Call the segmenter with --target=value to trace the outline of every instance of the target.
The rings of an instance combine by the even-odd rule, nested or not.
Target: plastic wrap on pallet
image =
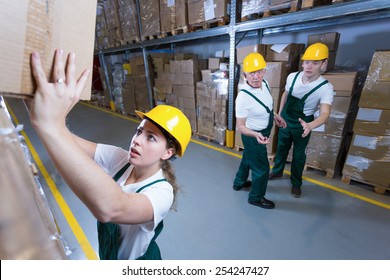
[[[220,18],[228,17],[230,12],[229,8],[230,6],[230,0],[188,0],[188,11],[190,11],[188,14],[188,22],[190,25],[197,24]]]
[[[159,1],[160,0],[141,0],[139,1],[140,7],[140,11],[142,35],[143,37],[159,35],[161,31],[160,26],[159,2]]]
[[[255,14],[263,13],[264,11],[268,10],[269,4],[269,0],[249,0],[245,1],[245,0],[242,2],[242,6],[241,17],[244,18],[250,15]]]
[[[385,170],[390,170],[390,136],[379,136],[364,134],[355,134],[351,143],[347,156],[343,171],[344,176],[360,181],[382,186],[388,188],[390,187],[390,172],[382,172]]]
[[[390,49],[385,51],[376,51],[373,56],[371,62],[361,95],[359,103],[359,107],[385,109],[390,111]]]
[[[66,259],[68,251],[59,232],[45,196],[41,187],[37,185],[38,181],[34,177],[31,167],[31,158],[27,148],[24,145],[22,139],[18,134],[19,128],[13,126],[4,108],[0,105],[0,218],[0,259],[5,260],[24,260],[33,259],[37,260],[58,259]],[[0,103],[2,99],[0,95]]]
[[[122,30],[123,38],[124,41],[130,43],[133,41],[137,41],[136,42],[140,41],[139,27],[138,22],[138,18],[136,6],[135,2],[134,0],[132,1],[126,1],[127,5],[122,5],[118,10]]]

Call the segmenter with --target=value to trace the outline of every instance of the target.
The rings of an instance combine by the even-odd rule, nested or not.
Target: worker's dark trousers
[[[302,139],[303,128],[288,128],[288,127],[284,129],[279,129],[278,136],[278,140],[275,163],[271,173],[278,174],[282,174],[284,169],[287,157],[288,157],[289,151],[293,143],[293,153],[291,167],[291,175],[290,180],[292,185],[299,188],[302,184],[302,175],[304,167],[306,160],[306,153],[305,151],[308,144],[310,138],[310,134]]]
[[[242,159],[234,181],[234,186],[240,186],[244,184],[248,178],[250,169],[251,170],[252,184],[251,190],[249,194],[249,201],[257,201],[264,197],[267,188],[269,172],[270,168],[268,159],[266,145],[257,143],[256,138],[243,135],[241,135],[244,148]]]

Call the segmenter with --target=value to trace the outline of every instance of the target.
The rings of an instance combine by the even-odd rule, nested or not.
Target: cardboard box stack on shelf
[[[134,103],[136,109],[143,112],[148,112],[151,108],[147,88],[147,83],[145,70],[145,66],[143,56],[136,56],[129,58],[128,63],[124,65],[124,82],[122,85],[122,89],[123,101],[124,109],[127,114],[134,115]],[[154,74],[152,70],[153,68],[149,59],[148,61],[149,65],[149,76],[152,83],[152,88],[154,85]]]
[[[228,80],[229,74],[225,58],[208,58],[208,70],[202,70],[202,81],[197,82],[196,87],[196,101],[197,123],[197,135],[208,139],[218,143],[221,145],[225,145],[227,122],[227,112]]]
[[[123,39],[123,44],[130,44],[134,42],[140,42],[140,35],[138,17],[137,9],[135,0],[118,0],[118,13],[120,21]]]
[[[104,12],[106,20],[109,46],[110,47],[120,46],[122,44],[123,38],[122,30],[121,26],[122,26],[118,11],[119,6],[117,0],[106,0],[102,2],[99,2],[103,5],[104,9]]]
[[[188,24],[194,27],[201,26],[205,23],[211,23],[209,24],[215,23],[219,24],[224,25],[229,23],[230,15],[230,0],[213,0],[209,1],[199,0],[188,0]],[[212,25],[208,25],[206,28],[212,27]]]
[[[248,0],[242,2],[241,15],[241,21],[253,20],[256,19],[269,16],[275,13],[279,13],[292,12],[299,10],[301,2],[300,0]]]
[[[245,56],[251,52],[258,52],[263,55],[267,63],[266,72],[264,78],[268,83],[271,89],[271,93],[274,101],[274,112],[278,114],[280,99],[283,93],[287,76],[290,73],[298,70],[298,63],[302,52],[304,48],[304,44],[258,44],[260,45],[249,46],[241,48],[237,48],[237,61],[241,66]],[[276,151],[277,138],[278,128],[274,126],[270,134],[271,142],[267,147],[269,158],[272,159]],[[240,133],[236,131],[235,136],[235,147],[239,148],[243,148]],[[240,88],[245,82],[242,71],[242,65],[241,67],[240,80],[238,86],[238,91]]]
[[[152,52],[150,54],[152,61],[155,77],[154,81],[153,96],[155,105],[161,104],[165,104],[167,100],[167,95],[172,94],[172,90],[175,74],[170,72],[170,61],[174,59],[173,52]]]
[[[162,33],[167,32],[173,32],[172,35],[179,29],[182,31],[187,32],[188,30],[188,13],[187,8],[188,8],[186,0],[178,0],[174,1],[168,0],[160,0],[160,13],[161,31]]]
[[[376,51],[373,55],[371,62],[358,105],[359,107],[353,128],[353,138],[350,146],[342,173],[343,175],[343,182],[348,183],[353,180],[365,183],[374,186],[376,191],[384,192],[386,190],[390,190],[390,173],[385,171],[390,169],[390,50],[384,51]]]
[[[196,108],[195,91],[196,83],[201,80],[201,70],[206,69],[207,67],[207,61],[202,59],[198,59],[196,55],[192,54],[176,53],[173,60],[171,60],[169,66],[171,74],[174,74],[172,88],[172,93],[166,95],[166,103],[180,108],[190,121],[193,133],[197,132],[196,113]]]
[[[141,36],[142,40],[147,40],[161,34],[160,21],[160,15],[159,0],[144,0],[139,2],[140,9],[141,27],[141,32],[142,32]]]
[[[96,43],[95,48],[100,49],[104,49],[109,47],[109,43],[108,32],[105,14],[104,7],[105,6],[101,3],[97,3],[96,18],[96,25],[95,30],[96,28],[95,45]]]

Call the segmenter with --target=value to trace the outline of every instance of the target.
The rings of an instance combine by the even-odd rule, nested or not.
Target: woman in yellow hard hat
[[[311,131],[315,128],[325,123],[329,118],[331,111],[331,105],[333,101],[333,86],[326,79],[321,76],[321,73],[326,70],[328,55],[328,47],[324,44],[320,43],[316,43],[309,46],[302,57],[303,63],[302,62],[303,71],[289,74],[286,84],[284,93],[281,99],[279,112],[282,118],[279,124],[280,128],[278,134],[278,141],[275,162],[272,171],[269,176],[272,179],[282,176],[288,154],[291,147],[293,144],[293,151],[291,167],[291,175],[290,179],[292,186],[291,192],[294,197],[298,197],[301,195],[302,175],[306,159],[305,151],[309,140]],[[314,114],[318,109],[319,105],[319,116],[314,119]]]
[[[248,202],[253,205],[268,209],[273,209],[276,205],[265,197],[268,182],[269,164],[266,146],[269,142],[269,136],[274,122],[273,101],[268,83],[263,79],[266,69],[266,63],[262,55],[258,53],[251,53],[244,58],[243,65],[244,78],[246,82],[239,91],[235,102],[236,124],[236,128],[241,134],[244,149],[242,159],[234,180],[233,189],[237,191],[247,187],[251,186],[251,190],[248,198]],[[248,180],[250,170],[251,172],[252,181]]]
[[[66,125],[65,117],[78,101],[90,71],[85,71],[77,80],[75,76],[75,58],[73,53],[69,55],[65,64],[62,50],[57,50],[54,58],[53,81],[48,81],[42,67],[38,53],[34,52],[31,57],[32,70],[37,86],[36,92],[30,108],[32,124],[46,148],[56,167],[74,193],[82,200],[98,221],[99,254],[101,259],[161,259],[160,251],[155,241],[163,226],[163,220],[173,205],[177,185],[175,176],[169,162],[176,154],[182,157],[191,138],[191,127],[189,121],[180,110],[172,106],[160,105],[146,113],[136,112],[142,119],[131,142],[129,151],[109,145],[94,143],[81,138],[70,132]]]

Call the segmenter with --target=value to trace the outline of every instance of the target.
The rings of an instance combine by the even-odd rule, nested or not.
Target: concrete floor
[[[239,165],[241,153],[209,142],[193,138],[183,158],[178,158],[174,163],[177,177],[182,189],[178,199],[178,211],[170,213],[164,222],[165,226],[164,230],[157,240],[164,259],[171,260],[343,260],[390,260],[390,193],[380,194],[373,192],[373,187],[353,182],[347,185],[341,183],[340,178],[327,179],[322,172],[311,170],[304,173],[305,178],[302,198],[291,197],[288,169],[282,179],[269,181],[266,197],[276,203],[276,209],[266,210],[247,204],[248,191],[233,191],[232,186],[233,179]],[[97,259],[97,244],[96,221],[86,208],[70,190],[56,171],[29,123],[28,116],[21,100],[13,99],[6,99],[10,111],[24,127],[25,132],[43,164],[38,169],[46,168],[59,193],[54,196],[49,181],[41,176],[40,180],[64,240],[69,248],[69,259]],[[136,119],[114,113],[110,111],[81,103],[69,115],[68,122],[70,129],[75,133],[92,141],[113,144],[127,149],[138,122]],[[58,196],[62,197],[66,203],[59,203]]]

